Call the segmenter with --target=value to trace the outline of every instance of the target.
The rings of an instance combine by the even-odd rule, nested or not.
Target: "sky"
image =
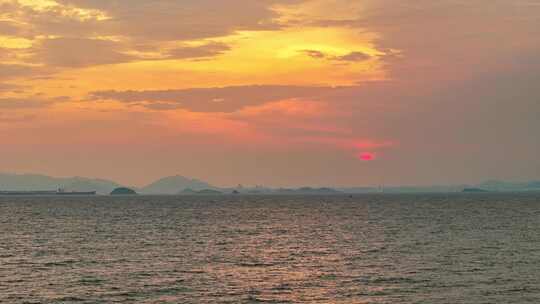
[[[128,185],[143,185],[163,176],[178,174],[201,179],[217,185],[319,186],[416,185],[474,183],[489,179],[516,181],[540,179],[540,2],[536,0],[257,0],[129,0],[0,0],[0,171],[7,172],[109,178]]]

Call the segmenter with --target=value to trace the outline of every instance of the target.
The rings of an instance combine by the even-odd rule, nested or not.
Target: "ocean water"
[[[445,194],[373,195],[319,197],[315,196],[161,197],[0,197],[0,303],[540,303],[540,194]]]

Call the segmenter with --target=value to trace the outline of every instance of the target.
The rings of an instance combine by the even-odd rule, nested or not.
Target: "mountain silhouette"
[[[99,194],[109,194],[114,189],[120,187],[119,183],[103,179],[96,179],[80,177],[52,177],[44,175],[34,174],[18,174],[0,173],[0,191],[50,191],[62,188],[66,191],[80,191],[84,192],[89,191],[95,191]]]
[[[250,194],[323,194],[356,193],[371,193],[380,192],[381,188],[375,187],[324,188],[303,187],[294,189],[282,188],[276,189],[262,186],[248,187],[224,188],[216,187],[204,181],[177,175],[162,178],[142,188],[129,187],[138,193],[142,194],[161,195],[194,194],[219,191],[223,193]],[[94,191],[101,195],[108,195],[115,189],[126,186],[110,180],[80,177],[54,177],[38,174],[22,174],[0,173],[0,191],[54,191],[61,188],[65,191],[88,192]],[[516,182],[510,182],[494,180],[489,180],[477,185],[451,185],[429,186],[388,186],[384,188],[385,192],[391,193],[420,192],[460,192],[466,188],[477,188],[493,192],[516,191],[540,191],[540,181]]]
[[[172,195],[177,194],[182,191],[186,189],[191,189],[195,191],[198,191],[206,189],[215,189],[217,188],[203,181],[195,179],[191,179],[183,176],[177,175],[163,178],[151,184],[140,189],[140,193],[147,194],[167,194]]]

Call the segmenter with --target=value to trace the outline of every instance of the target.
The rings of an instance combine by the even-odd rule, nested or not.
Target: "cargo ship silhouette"
[[[0,191],[0,196],[50,196],[54,195],[69,196],[83,196],[96,195],[96,191],[66,191],[62,188],[60,188],[55,191]]]

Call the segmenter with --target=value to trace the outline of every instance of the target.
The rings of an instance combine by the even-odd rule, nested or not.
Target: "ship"
[[[96,191],[66,191],[62,188],[51,191],[0,191],[0,196],[57,196],[55,195],[64,196],[91,196],[96,195]]]

